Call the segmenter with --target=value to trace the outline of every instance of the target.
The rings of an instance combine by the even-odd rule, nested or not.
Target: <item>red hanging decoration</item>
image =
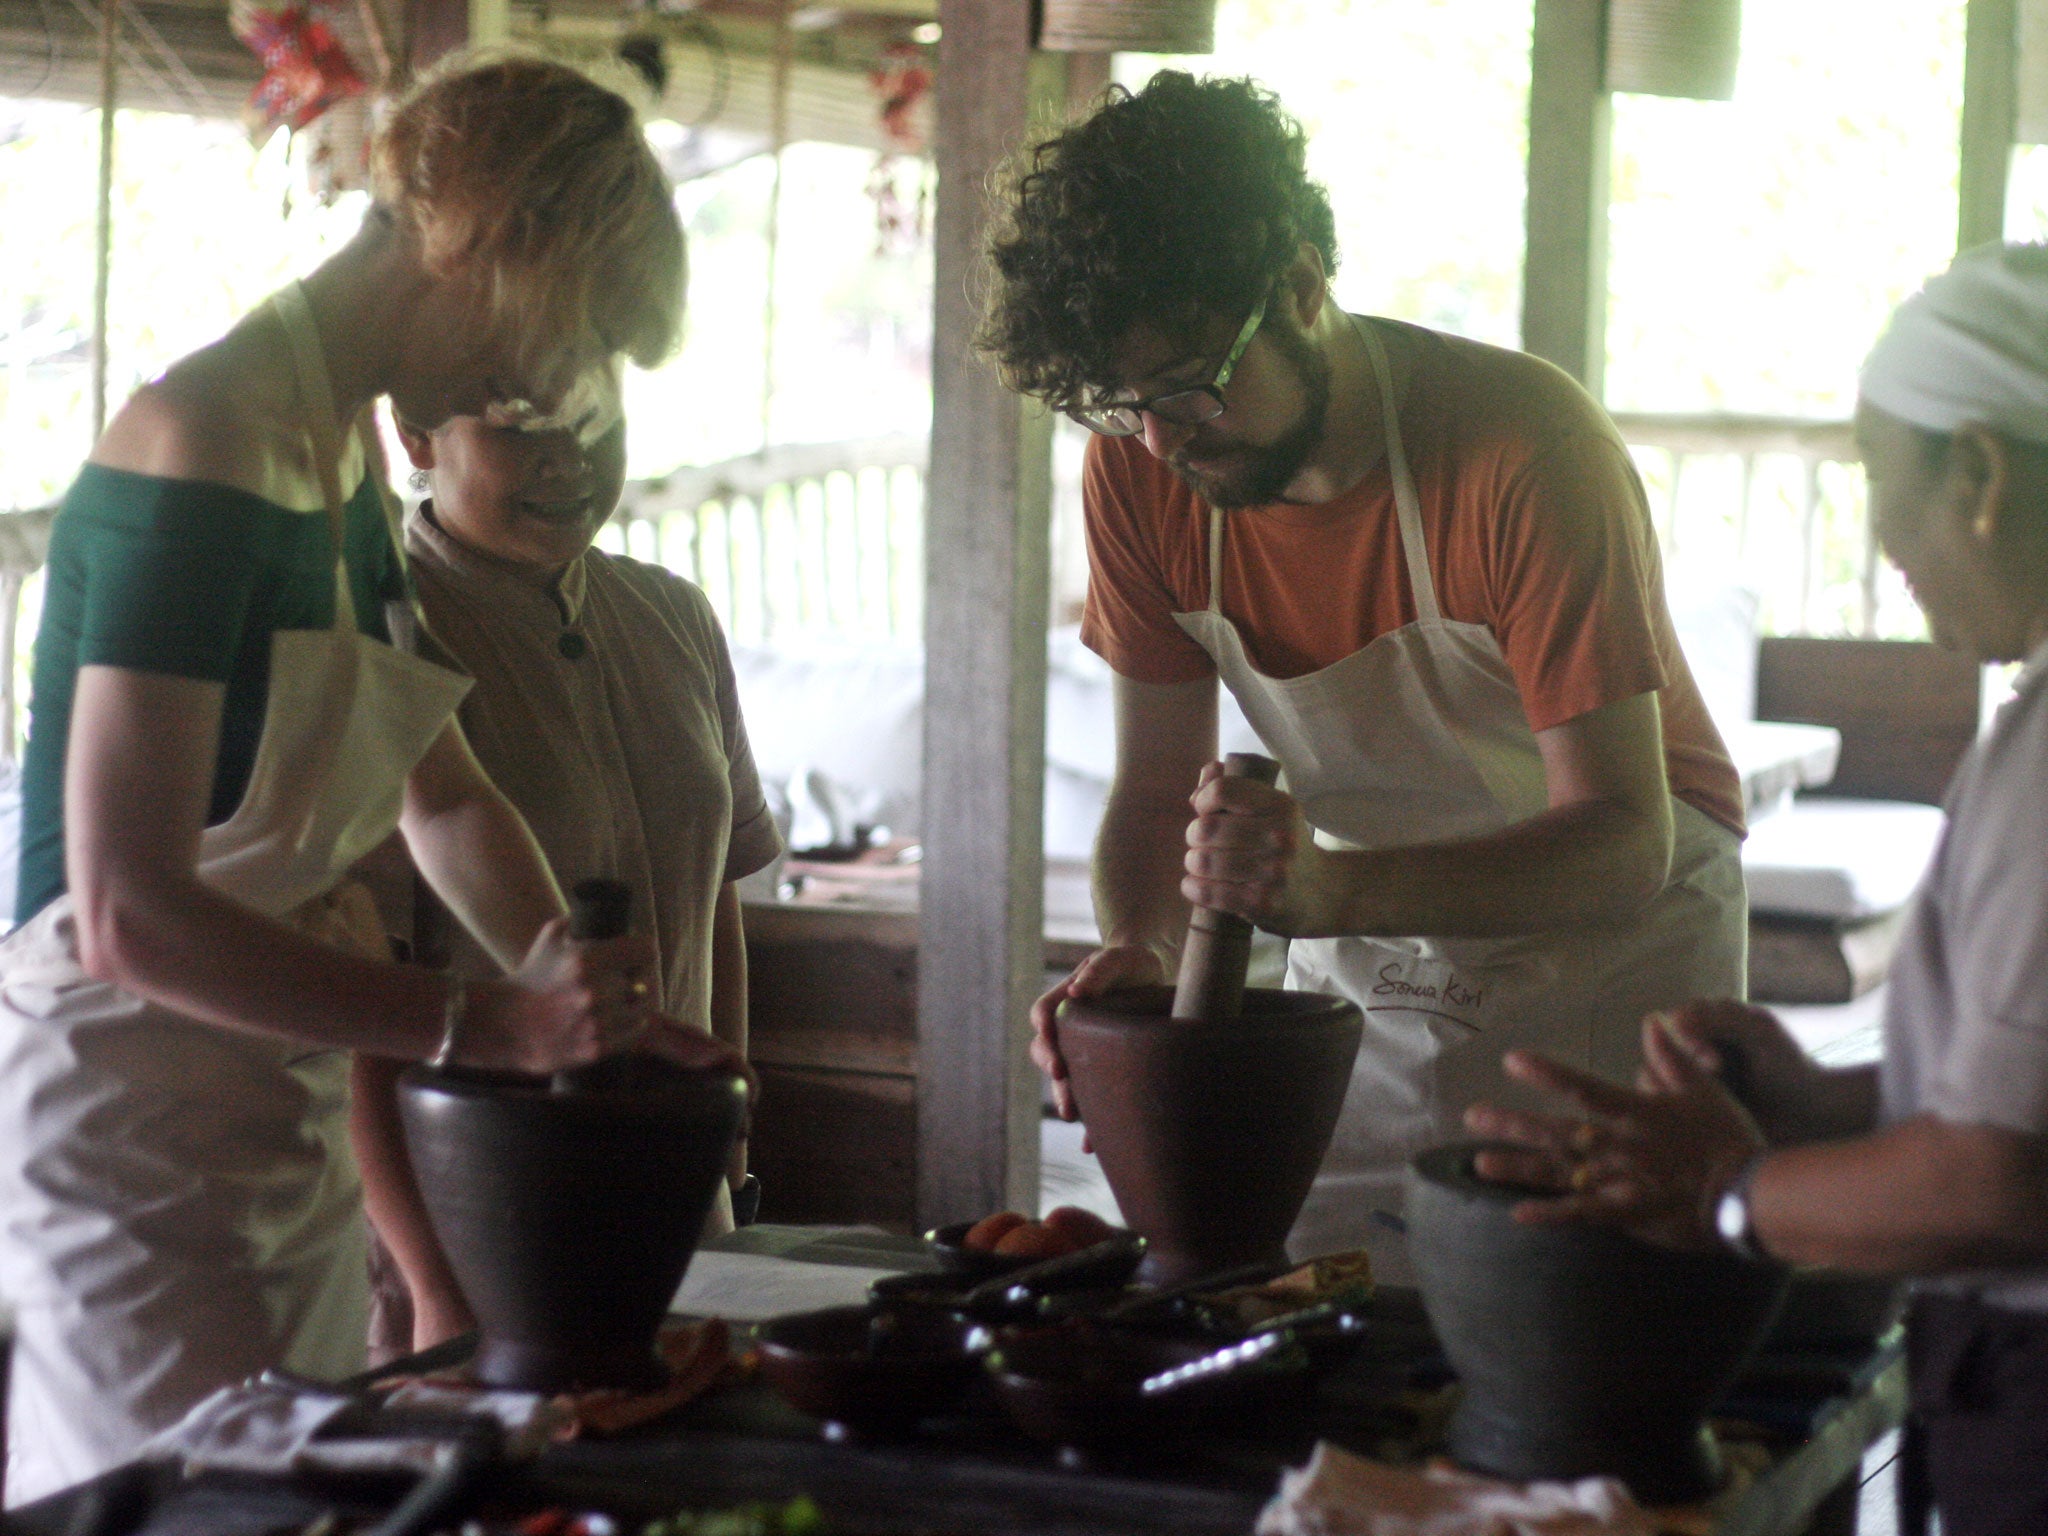
[[[367,85],[332,29],[305,4],[288,4],[279,10],[250,9],[234,15],[234,31],[263,61],[264,72],[250,99],[250,112],[259,122],[259,137],[282,125],[302,130],[338,102],[363,94]]]
[[[883,63],[870,74],[870,82],[880,99],[879,123],[893,149],[914,153],[924,149],[924,124],[917,108],[931,91],[935,77],[926,62],[926,50],[914,44],[898,42],[886,48]]]

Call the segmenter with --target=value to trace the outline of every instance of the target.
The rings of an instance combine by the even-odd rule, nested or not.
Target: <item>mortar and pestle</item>
[[[1541,1192],[1480,1178],[1474,1165],[1482,1144],[1440,1146],[1416,1158],[1409,1171],[1406,1207],[1409,1245],[1432,1326],[1465,1391],[1450,1425],[1449,1450],[1462,1465],[1513,1480],[1617,1476],[1646,1504],[1684,1503],[1707,1497],[1721,1478],[1717,1447],[1704,1421],[1758,1347],[1787,1290],[1787,1272],[1719,1250],[1675,1252],[1613,1230],[1585,1225],[1535,1226],[1514,1221],[1513,1206]]]
[[[1325,994],[1245,987],[1253,926],[1240,918],[1197,907],[1192,916],[1175,988],[1133,987],[1064,1002],[1058,1018],[1058,1041],[1082,1120],[1125,1221],[1149,1242],[1138,1280],[1163,1287],[1254,1264],[1285,1265],[1285,1243],[1330,1141],[1349,1085],[1362,1031],[1361,1011],[1349,1000]],[[1230,754],[1224,771],[1273,783],[1279,764],[1257,754]]]
[[[656,1333],[689,1263],[746,1109],[746,1083],[734,1072],[686,1068],[649,1052],[627,1052],[551,1076],[414,1066],[401,1075],[398,1098],[410,1157],[434,1229],[482,1335],[472,1371],[483,1385],[544,1392],[601,1387],[648,1389],[665,1384],[668,1372],[655,1355]],[[571,935],[588,942],[625,933],[631,892],[614,881],[585,881],[571,895]]]

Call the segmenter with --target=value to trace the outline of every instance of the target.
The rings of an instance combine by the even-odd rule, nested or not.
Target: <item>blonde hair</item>
[[[472,277],[493,319],[528,361],[550,360],[588,334],[647,367],[673,352],[681,330],[686,271],[683,234],[671,189],[627,100],[575,70],[534,56],[459,57],[431,73],[400,102],[378,133],[372,151],[372,194],[419,233],[426,268],[438,278]]]

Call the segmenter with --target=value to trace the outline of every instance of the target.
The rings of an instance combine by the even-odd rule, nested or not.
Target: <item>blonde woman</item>
[[[567,938],[560,892],[519,816],[482,774],[453,717],[467,679],[403,649],[412,614],[386,502],[355,424],[378,395],[421,429],[461,413],[540,417],[620,352],[651,363],[673,347],[682,299],[682,242],[669,191],[625,102],[570,71],[536,61],[457,67],[420,87],[393,115],[375,145],[374,206],[346,248],[129,400],[81,470],[53,531],[26,766],[19,930],[0,950],[0,1287],[17,1308],[6,1494],[16,1504],[105,1470],[216,1387],[272,1366],[340,1376],[362,1360],[366,1304],[360,1189],[346,1147],[347,1051],[540,1071],[587,1060],[646,1030],[651,953],[640,939],[584,946]],[[381,959],[373,913],[342,871],[396,826],[443,899],[506,971],[468,983]],[[689,1060],[720,1055],[704,1037],[653,1025],[655,1042]]]

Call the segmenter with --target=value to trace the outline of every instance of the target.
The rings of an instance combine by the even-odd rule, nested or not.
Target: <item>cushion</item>
[[[758,771],[796,849],[846,842],[857,824],[887,826],[896,835],[915,837],[920,831],[924,678],[921,651],[916,648],[808,643],[731,648],[740,698]],[[1046,854],[1056,858],[1088,858],[1115,763],[1114,678],[1107,664],[1080,644],[1077,626],[1064,626],[1049,636],[1047,693]],[[1219,734],[1222,751],[1263,751],[1262,744],[1226,690],[1220,699]]]
[[[1716,722],[1742,785],[1745,808],[1754,822],[1786,806],[1797,790],[1824,786],[1833,779],[1841,755],[1841,732],[1834,727],[1799,723],[1745,720]]]
[[[1911,899],[1935,852],[1945,818],[1940,808],[1913,803],[1813,796],[1795,799],[1787,808],[1756,820],[1742,851],[1752,911],[1841,922],[1855,922],[1897,911]]]
[[[1679,644],[1708,711],[1725,736],[1732,725],[1754,718],[1759,644],[1757,629],[1759,597],[1742,586],[1672,580],[1666,596]]]
[[[921,819],[923,666],[921,652],[914,648],[814,644],[767,647],[733,646],[732,655],[740,700],[757,769],[773,804],[778,793],[792,820],[791,841],[797,848],[844,841],[854,825],[887,826],[898,834],[915,836]]]

